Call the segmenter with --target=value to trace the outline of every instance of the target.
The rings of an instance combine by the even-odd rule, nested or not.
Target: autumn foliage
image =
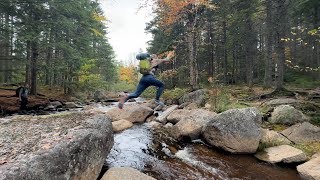
[[[125,81],[129,83],[134,83],[137,79],[137,72],[134,66],[129,66],[127,67],[120,67],[119,74],[120,72],[120,77],[118,78],[122,81]]]
[[[197,6],[204,6],[209,8],[213,8],[214,7],[210,2],[209,0],[183,0],[185,1],[179,0],[157,0],[155,4],[156,4],[157,7],[155,11],[160,17],[160,26],[164,27],[165,26],[169,26],[173,24],[179,20],[186,13],[195,13],[196,10],[197,12],[197,8],[186,8],[190,5]]]

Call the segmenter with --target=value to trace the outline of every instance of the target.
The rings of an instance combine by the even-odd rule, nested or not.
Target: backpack
[[[15,90],[16,91],[16,95],[15,93],[16,97],[19,97],[20,90],[23,89],[22,93],[24,93],[25,89],[24,87],[20,87]]]
[[[149,60],[145,59],[146,60],[140,60],[139,65],[139,72],[144,75],[146,75],[150,74],[151,68],[151,64]]]
[[[149,60],[150,56],[150,54],[146,53],[140,53],[142,54],[138,54],[136,57],[137,60],[140,60],[139,65],[139,72],[144,75],[146,75],[150,74],[150,72],[152,68],[151,69],[151,64]]]

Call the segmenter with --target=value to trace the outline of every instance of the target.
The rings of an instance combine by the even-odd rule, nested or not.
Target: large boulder
[[[307,160],[307,158],[306,154],[302,151],[288,145],[281,145],[279,146],[278,146],[267,148],[260,152],[255,155],[258,159],[271,163],[277,163],[281,162],[286,163],[290,163],[303,162]]]
[[[176,109],[178,110],[174,110],[167,118],[167,121],[172,123],[174,124],[178,123],[181,119],[187,118],[185,117],[190,116],[191,112],[191,110],[180,109]]]
[[[114,108],[109,109],[106,113],[108,117],[109,117],[113,120],[111,121],[117,121],[123,119],[125,119],[133,123],[141,123],[145,121],[147,117],[148,117],[153,114],[153,110],[150,108],[142,105],[134,104],[130,105],[125,104],[122,110],[116,107]]]
[[[255,153],[258,147],[261,136],[261,127],[260,129],[261,121],[261,114],[257,108],[245,108],[243,109],[234,109],[226,111],[211,118],[209,123],[207,123],[204,127],[202,131],[203,136],[207,142],[211,145],[221,148],[232,153]]]
[[[113,135],[111,121],[102,114],[95,115],[84,113],[69,113],[65,114],[33,117],[23,116],[11,119],[0,124],[0,140],[1,144],[0,153],[0,180],[17,180],[24,179],[28,180],[39,179],[57,179],[61,180],[74,179],[84,180],[91,179],[97,179],[105,160],[113,145]]]
[[[156,122],[157,121],[163,124],[166,124],[167,120],[167,118],[172,112],[178,108],[178,105],[174,105],[172,106],[166,110],[159,116],[156,118]]]
[[[313,158],[309,161],[305,163],[298,166],[297,165],[297,170],[299,173],[302,179],[309,180],[319,180],[320,178],[320,156],[316,156],[318,157]]]
[[[130,128],[133,126],[133,123],[127,120],[123,119],[121,120],[112,122],[112,127],[114,132],[117,133]]]
[[[303,124],[299,123],[288,128],[281,132],[282,134],[292,141],[296,143],[301,143],[316,142],[320,142],[320,128],[311,124],[308,122],[304,122]]]
[[[261,143],[273,146],[280,145],[287,145],[291,143],[291,141],[286,138],[286,137],[279,133],[278,132],[266,129],[262,129],[262,136],[260,141]]]
[[[192,139],[190,140],[198,139],[201,133],[202,127],[207,123],[215,116],[216,116],[216,113],[201,109],[194,109],[196,110],[191,110],[189,115],[185,116],[171,128],[171,133],[175,139],[180,140],[184,139],[185,138]]]
[[[184,96],[179,99],[179,104],[182,104],[186,102],[195,103],[199,106],[203,106],[205,103],[205,101],[208,95],[208,90],[206,89],[199,89],[201,90],[197,90],[193,92],[186,94]]]
[[[137,170],[130,167],[113,167],[108,170],[101,179],[102,180],[156,180],[156,179],[140,172]]]
[[[275,109],[272,113],[270,122],[272,123],[279,124],[292,125],[299,122],[303,122],[308,120],[308,118],[300,111],[289,105],[282,105],[275,108]]]

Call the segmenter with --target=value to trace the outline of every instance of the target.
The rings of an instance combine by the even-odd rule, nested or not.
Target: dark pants
[[[140,80],[140,81],[137,88],[136,92],[133,93],[128,96],[126,100],[139,97],[144,90],[150,86],[154,86],[158,87],[156,94],[156,100],[160,100],[159,99],[162,94],[164,90],[164,84],[160,81],[156,79],[153,75],[144,75]]]
[[[21,97],[20,108],[20,110],[27,110],[28,99],[23,97]]]

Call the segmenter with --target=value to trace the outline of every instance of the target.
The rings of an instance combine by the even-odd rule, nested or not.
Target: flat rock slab
[[[319,180],[320,178],[320,156],[316,156],[318,157],[313,158],[309,161],[305,163],[298,166],[297,165],[297,170],[299,173],[302,179],[313,180]]]
[[[45,116],[18,116],[11,119],[4,120],[0,119],[0,175],[0,180],[41,179],[57,179],[61,180],[68,179],[96,179],[100,172],[104,162],[109,152],[113,145],[113,135],[111,121],[103,114],[93,114],[76,112],[78,113],[69,113]]]
[[[288,128],[281,132],[282,134],[292,141],[296,143],[301,143],[316,142],[320,142],[320,127],[318,127],[313,125],[308,122],[304,122],[304,123],[301,124],[301,123],[294,125]]]
[[[153,111],[154,110],[150,108],[143,105],[141,105],[134,103],[136,104],[125,104],[122,110],[116,107],[114,108],[109,109],[106,113],[108,117],[109,117],[113,120],[111,121],[117,121],[123,119],[125,119],[133,123],[138,122],[136,123],[141,123],[145,121],[148,116],[152,115]]]
[[[155,178],[151,177],[140,172],[139,171],[129,167],[116,167],[109,169],[104,175],[101,180],[156,180]]]
[[[130,128],[133,126],[133,123],[127,120],[123,119],[121,120],[112,122],[113,131],[116,133],[117,133]]]
[[[280,145],[282,146],[277,146],[264,149],[264,151],[258,153],[254,156],[263,161],[265,161],[271,163],[277,163],[281,162],[288,163],[303,162],[307,160],[306,154],[302,151],[288,145]]]

